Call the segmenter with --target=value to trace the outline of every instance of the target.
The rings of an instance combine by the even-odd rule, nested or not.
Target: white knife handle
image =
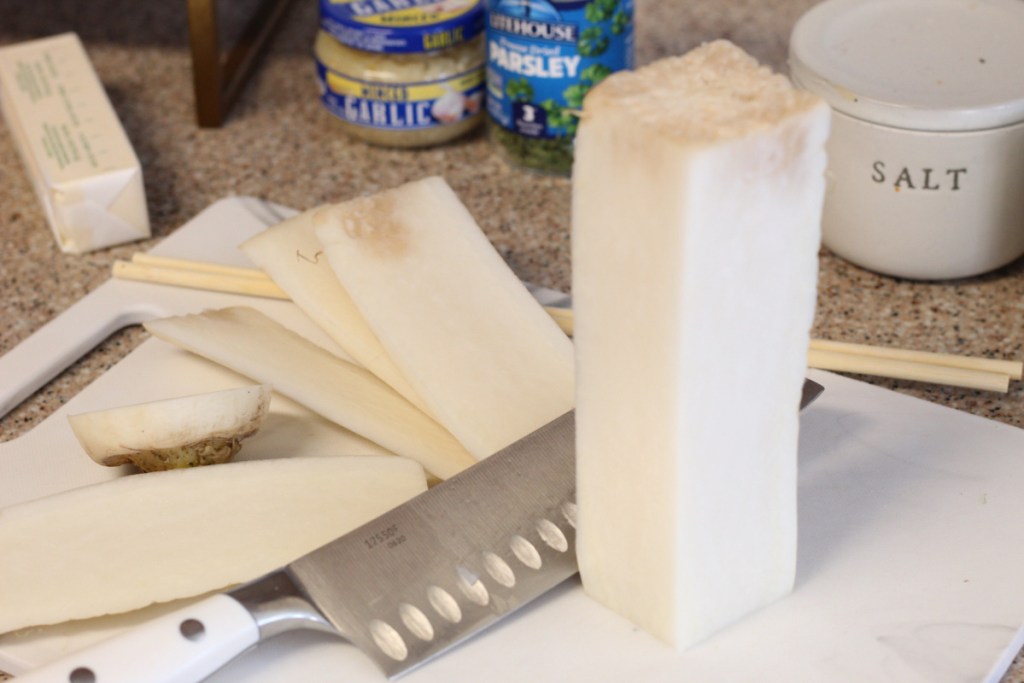
[[[155,619],[78,652],[17,677],[18,683],[195,683],[207,677],[259,640],[259,629],[253,617],[239,602],[225,595],[218,594],[187,607]]]

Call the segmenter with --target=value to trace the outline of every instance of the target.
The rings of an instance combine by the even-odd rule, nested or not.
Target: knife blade
[[[575,549],[575,415],[570,412],[468,469],[363,526],[302,557],[278,571],[227,592],[206,598],[18,677],[27,683],[189,683],[202,680],[250,647],[286,631],[304,628],[331,632],[347,639],[373,660],[388,678],[396,677],[434,658],[543,594],[577,572]],[[815,399],[824,388],[807,379],[801,401],[801,409]]]

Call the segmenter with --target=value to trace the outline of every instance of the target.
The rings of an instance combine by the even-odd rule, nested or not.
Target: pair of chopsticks
[[[825,340],[811,340],[807,366],[818,369],[932,383],[1007,393],[1010,380],[1020,380],[1024,371],[1024,362],[899,349]],[[288,300],[289,296],[264,273],[259,270],[136,253],[130,261],[117,260],[113,265],[113,276],[118,278],[207,290]],[[566,334],[573,335],[573,313],[571,309],[546,307],[548,312]]]
[[[135,253],[130,261],[118,260],[113,264],[112,274],[116,278],[178,286],[182,287],[288,300],[289,296],[264,273],[256,269],[222,265],[213,263],[157,256],[144,253]]]
[[[808,353],[808,367],[826,370],[916,381],[1007,393],[1010,380],[1020,380],[1024,371],[1024,363],[1013,361],[900,349],[817,339],[811,339]],[[573,313],[572,309],[548,307],[548,311],[564,331],[571,336],[573,331]]]

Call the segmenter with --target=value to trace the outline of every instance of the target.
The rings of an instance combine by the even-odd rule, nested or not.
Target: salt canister
[[[889,275],[928,280],[966,277],[994,270],[1024,254],[1024,3],[1020,0],[826,0],[803,15],[792,31],[789,62],[792,81],[826,100],[834,110],[823,222],[823,243],[838,255],[858,265]]]

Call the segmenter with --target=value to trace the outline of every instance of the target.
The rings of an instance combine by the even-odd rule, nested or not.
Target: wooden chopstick
[[[138,252],[133,255],[131,260],[133,263],[159,267],[172,268],[201,272],[263,280],[271,279],[262,271],[252,268],[232,266],[214,263],[160,256],[142,252]]]
[[[899,349],[827,340],[813,339],[808,354],[808,366],[819,369],[925,382],[968,388],[1004,392],[1008,391],[1010,380],[1020,380],[1024,374],[1024,362]],[[184,287],[280,299],[290,299],[266,274],[259,270],[136,253],[130,261],[116,261],[113,267],[113,277]],[[574,329],[573,310],[566,308],[544,307],[566,334],[572,336]]]
[[[919,381],[958,387],[994,391],[1005,393],[1009,390],[1010,375],[1002,373],[947,365],[899,359],[872,354],[862,355],[855,353],[817,349],[813,340],[808,352],[808,367],[825,370],[870,375],[895,379]]]
[[[996,359],[891,348],[819,339],[811,341],[811,349],[825,353],[838,353],[889,359],[899,361],[979,371],[988,373],[1006,375],[1009,379],[1020,380],[1024,371],[1024,363],[1000,359]]]
[[[117,260],[113,265],[112,274],[117,278],[190,288],[280,299],[289,299],[289,296],[267,277],[260,278],[249,276],[227,274],[131,261]]]
[[[1020,379],[1024,363],[995,359],[916,351],[825,340],[811,339],[808,355],[808,367],[819,369],[933,383],[959,387],[1004,392],[1008,392],[1010,379]],[[573,332],[573,313],[572,309],[548,307],[548,311],[563,330],[571,336]]]
[[[548,313],[555,321],[566,335],[572,336],[574,332],[574,317],[573,310],[568,308],[560,308],[545,306],[545,309]]]

